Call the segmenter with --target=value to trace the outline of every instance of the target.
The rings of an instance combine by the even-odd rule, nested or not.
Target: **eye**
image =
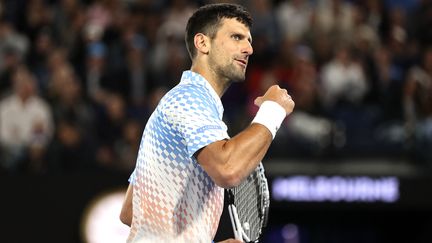
[[[242,38],[242,36],[238,34],[234,34],[233,36],[232,34],[232,38],[237,41],[241,40]]]

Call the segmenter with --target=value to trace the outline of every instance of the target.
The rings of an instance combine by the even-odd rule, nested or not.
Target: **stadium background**
[[[147,119],[160,97],[179,80],[180,74],[191,65],[183,41],[185,22],[196,7],[209,2],[233,2],[244,4],[256,19],[252,29],[254,54],[250,59],[246,82],[232,86],[223,97],[226,121],[233,136],[249,123],[256,111],[251,101],[270,85],[276,83],[288,89],[296,102],[296,110],[283,124],[264,162],[272,191],[270,218],[264,242],[321,243],[430,242],[432,198],[431,184],[432,146],[432,4],[430,0],[290,0],[212,1],[162,0],[0,0],[0,190],[3,194],[0,206],[1,242],[86,242],[85,226],[96,200],[115,192],[122,194],[133,166],[141,133]],[[113,241],[125,231],[117,221],[114,203],[102,208],[101,225],[108,228],[101,230]],[[224,213],[217,239],[231,235],[229,221]],[[16,108],[13,97],[25,100],[28,108]],[[113,227],[103,215],[114,215]]]

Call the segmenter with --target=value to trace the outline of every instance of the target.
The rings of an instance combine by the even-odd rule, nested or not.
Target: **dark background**
[[[430,242],[430,234],[432,227],[432,196],[431,179],[422,177],[408,178],[400,177],[400,200],[394,204],[374,203],[329,203],[281,202],[271,201],[269,224],[265,231],[264,242],[283,242],[282,233],[285,225],[294,225],[298,230],[298,236],[301,242],[351,242],[377,243],[396,242]],[[75,243],[82,242],[81,231],[82,218],[86,209],[95,196],[107,191],[126,187],[128,175],[109,173],[86,173],[61,176],[4,176],[0,178],[0,191],[3,193],[0,210],[2,230],[1,236],[2,242],[71,242]],[[216,240],[225,239],[233,234],[228,216],[224,210]],[[272,176],[269,176],[269,183],[271,186]]]

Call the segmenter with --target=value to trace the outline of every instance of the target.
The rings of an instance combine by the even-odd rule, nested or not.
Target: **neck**
[[[223,97],[222,96],[230,85],[231,81],[226,78],[222,77],[209,68],[206,68],[206,66],[197,64],[192,64],[191,68],[191,72],[192,71],[199,74],[205,78],[209,83],[218,95],[219,97]]]

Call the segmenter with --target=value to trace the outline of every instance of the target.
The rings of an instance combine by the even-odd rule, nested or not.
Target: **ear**
[[[195,48],[198,50],[196,51],[203,54],[207,54],[209,53],[210,45],[210,39],[205,35],[201,33],[199,33],[194,36],[194,42]]]

